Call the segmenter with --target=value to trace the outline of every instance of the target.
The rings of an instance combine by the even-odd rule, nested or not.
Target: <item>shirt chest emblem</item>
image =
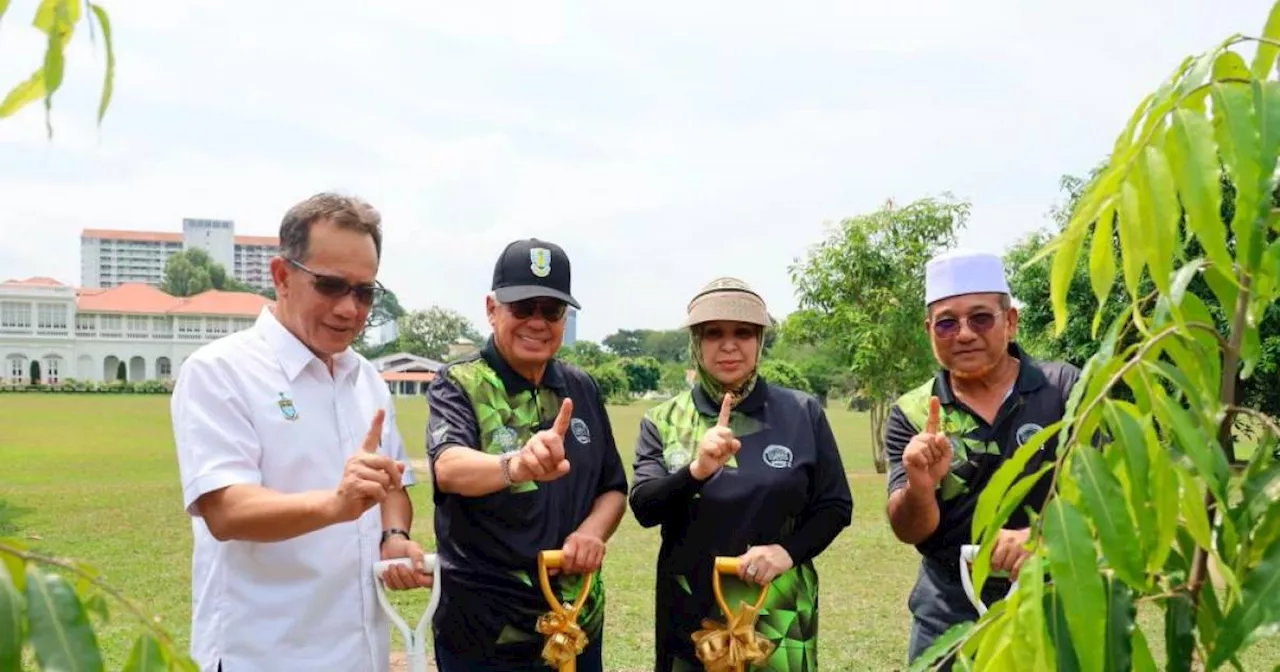
[[[780,469],[791,468],[793,461],[793,451],[788,447],[776,444],[771,444],[765,448],[762,454],[762,458],[765,464],[773,468]]]
[[[1020,426],[1017,430],[1015,435],[1018,446],[1023,445],[1029,441],[1038,433],[1044,429],[1041,425],[1034,423],[1027,423]]]
[[[570,425],[571,431],[578,442],[585,445],[591,443],[591,437],[589,428],[586,422],[580,418],[572,418]]]
[[[283,393],[279,393],[280,399],[277,403],[284,418],[290,421],[295,421],[298,417],[298,412],[292,400]]]

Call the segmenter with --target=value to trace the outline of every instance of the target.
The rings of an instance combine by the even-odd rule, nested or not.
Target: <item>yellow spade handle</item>
[[[721,574],[731,574],[737,576],[740,565],[738,558],[732,557],[716,556],[714,562],[715,566],[713,572],[713,590],[715,598],[726,618],[731,618],[733,614],[724,597],[720,578]],[[769,585],[761,586],[760,593],[755,605],[757,611],[762,608],[769,592]]]
[[[565,609],[551,589],[548,573],[548,569],[561,568],[563,564],[563,552],[559,550],[544,550],[538,554],[538,566],[540,585],[545,599],[552,610],[561,614],[565,614]],[[594,572],[586,574],[580,592],[572,608],[572,614],[575,619],[582,608],[590,591],[594,577]]]

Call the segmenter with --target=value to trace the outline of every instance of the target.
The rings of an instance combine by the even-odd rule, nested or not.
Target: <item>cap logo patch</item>
[[[551,253],[549,249],[540,247],[535,247],[530,250],[530,259],[531,263],[530,268],[534,276],[544,278],[550,274],[551,270]]]

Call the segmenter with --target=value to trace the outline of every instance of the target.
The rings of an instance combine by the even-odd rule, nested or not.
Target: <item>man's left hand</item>
[[[606,544],[600,537],[579,531],[571,534],[567,537],[562,550],[563,559],[561,569],[565,574],[582,574],[598,571],[602,565],[606,549]]]
[[[992,571],[1008,571],[1012,580],[1016,581],[1022,564],[1030,554],[1025,547],[1029,538],[1029,528],[1012,530],[1002,529],[998,534],[991,558],[991,565]]]
[[[747,552],[739,556],[739,578],[744,581],[753,582],[763,586],[767,585],[793,566],[793,560],[787,551],[778,544],[764,546],[753,546],[748,548]]]
[[[398,565],[391,565],[383,575],[383,580],[387,588],[394,590],[405,590],[417,588],[428,588],[432,586],[433,576],[425,567],[424,552],[417,543],[398,536],[391,536],[381,547],[381,559],[388,560],[409,557],[414,569]]]

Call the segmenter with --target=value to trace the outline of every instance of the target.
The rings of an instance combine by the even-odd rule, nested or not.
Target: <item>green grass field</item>
[[[101,570],[108,581],[161,619],[162,624],[185,645],[189,626],[190,522],[183,512],[166,396],[0,395],[0,500],[17,512],[15,535],[29,540],[44,552],[89,561]],[[834,408],[829,414],[843,453],[855,501],[854,522],[816,562],[822,579],[820,655],[823,670],[903,670],[909,623],[906,601],[919,559],[914,549],[895,541],[884,515],[884,478],[871,468],[867,416]],[[651,670],[653,567],[658,546],[657,530],[642,530],[629,515],[610,545],[606,562],[609,599],[606,641],[606,667],[611,670]],[[112,620],[99,630],[111,669],[121,669],[137,625],[116,608]],[[399,402],[399,427],[414,458],[422,457],[427,410],[422,397]],[[643,405],[611,407],[617,442],[628,467]],[[1273,638],[1251,648],[1242,659],[1246,669],[1269,669],[1280,657],[1280,642]],[[414,488],[416,538],[431,539],[429,484]],[[399,597],[407,618],[415,622],[427,598],[425,594]],[[1162,654],[1163,624],[1144,618],[1143,627],[1158,656]]]

